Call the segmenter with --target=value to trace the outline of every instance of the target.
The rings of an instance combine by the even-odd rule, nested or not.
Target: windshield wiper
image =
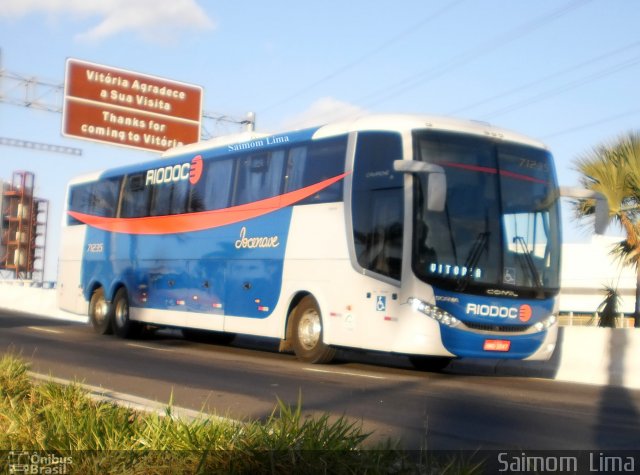
[[[473,272],[483,252],[488,249],[488,243],[490,234],[489,230],[478,234],[467,256],[464,266],[466,270],[466,274],[458,279],[457,291],[464,291],[470,282]]]
[[[516,245],[516,254],[521,257],[525,264],[523,267],[526,267],[529,271],[533,281],[533,283],[538,290],[541,291],[543,287],[539,272],[536,267],[532,257],[525,240],[522,236],[514,236],[513,241]],[[522,252],[517,252],[520,248]]]

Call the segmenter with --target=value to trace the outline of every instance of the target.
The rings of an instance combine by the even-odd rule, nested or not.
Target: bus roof
[[[494,126],[486,122],[461,119],[443,116],[395,114],[369,115],[349,120],[329,124],[319,127],[313,138],[318,138],[365,130],[394,131],[400,131],[422,129],[429,129],[454,132],[466,133],[521,143],[539,148],[547,148],[544,143],[522,134]]]
[[[465,120],[442,116],[396,114],[382,114],[378,115],[368,115],[352,119],[327,124],[307,129],[302,129],[268,134],[255,132],[246,132],[218,137],[213,139],[171,149],[165,152],[161,157],[170,157],[199,152],[238,143],[249,142],[263,138],[288,134],[293,135],[309,136],[314,139],[336,136],[366,130],[389,131],[399,132],[418,129],[428,129],[466,133],[521,143],[540,148],[547,148],[544,144],[527,136],[505,129],[499,128],[485,122],[470,120]]]

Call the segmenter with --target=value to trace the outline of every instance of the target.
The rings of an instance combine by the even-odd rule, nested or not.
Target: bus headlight
[[[422,301],[422,300],[415,298],[409,298],[408,302],[415,311],[422,313],[428,317],[433,319],[446,326],[451,327],[456,327],[460,322],[459,320],[447,312],[437,307]]]
[[[534,325],[535,330],[540,331],[546,330],[552,326],[556,323],[557,319],[555,315],[551,315],[546,319],[535,324]]]

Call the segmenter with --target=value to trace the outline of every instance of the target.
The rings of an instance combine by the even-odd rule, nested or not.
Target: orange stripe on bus
[[[70,216],[83,223],[96,228],[111,232],[141,235],[155,235],[191,232],[209,229],[240,222],[261,216],[294,204],[322,190],[343,179],[348,174],[345,173],[300,189],[270,198],[232,207],[216,210],[173,215],[133,218],[110,218],[76,212],[68,211]]]

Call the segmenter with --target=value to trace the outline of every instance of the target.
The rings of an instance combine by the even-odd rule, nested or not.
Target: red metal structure
[[[25,279],[42,280],[44,273],[46,234],[48,215],[48,201],[34,197],[34,185],[35,177],[33,173],[25,171],[14,171],[10,183],[1,183],[2,193],[0,204],[1,215],[0,228],[0,269],[11,272],[16,279]]]

